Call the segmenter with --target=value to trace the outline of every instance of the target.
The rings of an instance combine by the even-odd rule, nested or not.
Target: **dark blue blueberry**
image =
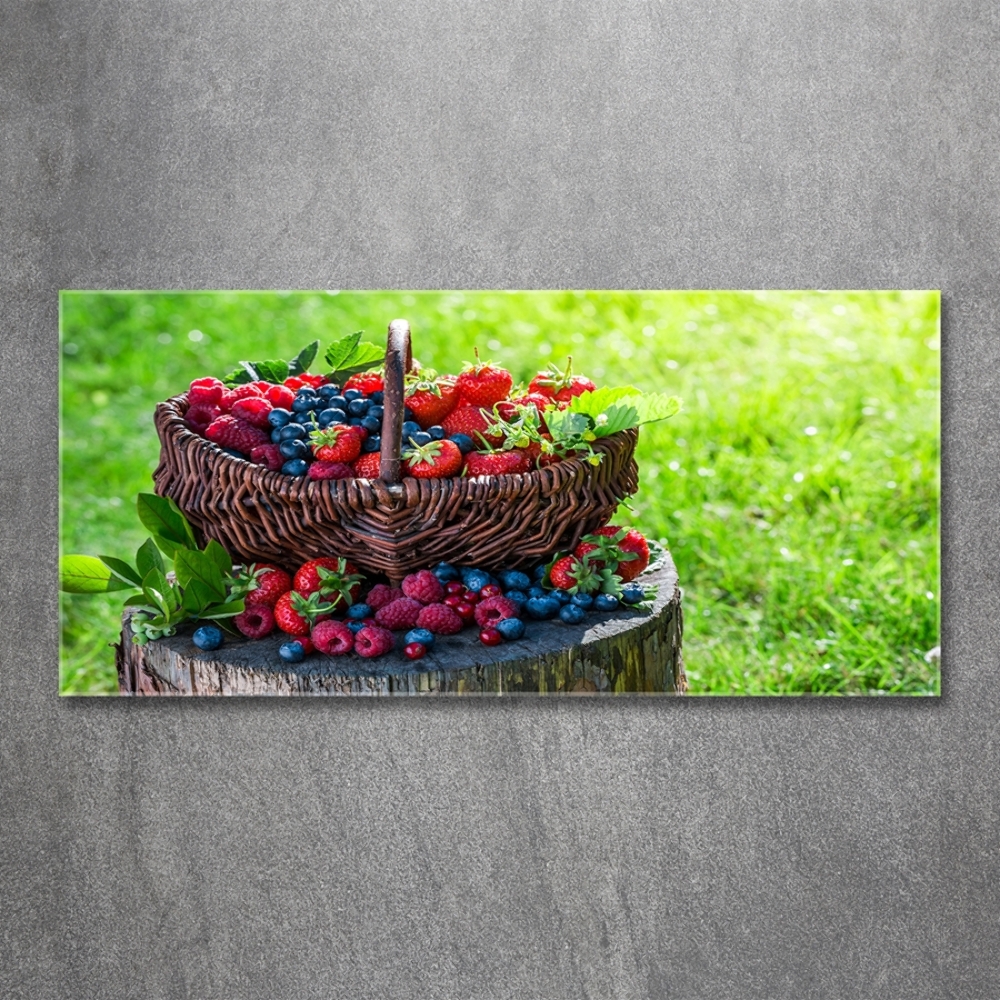
[[[490,575],[479,569],[463,570],[461,574],[462,581],[469,590],[477,593],[490,582]]]
[[[415,445],[420,446],[428,444],[433,440],[430,434],[424,431],[420,431],[412,435],[412,440]]]
[[[384,417],[384,407],[381,405],[371,405],[367,414],[380,420]]]
[[[441,425],[433,425],[427,429],[427,432],[433,440],[442,440],[446,437],[446,433],[444,429]]]
[[[381,439],[380,435],[374,434],[370,434],[362,443],[362,452],[367,453],[372,453],[379,452],[381,448]]]
[[[331,383],[327,383],[317,388],[316,393],[319,398],[327,402],[335,396],[339,395],[339,386]]]
[[[296,397],[292,404],[291,408],[293,412],[299,413],[315,409],[319,402],[318,397],[314,394],[304,395],[300,392]]]
[[[545,620],[553,618],[559,613],[560,605],[558,601],[552,598],[547,597],[533,598],[528,599],[525,605],[525,609],[529,617],[540,620]]]
[[[375,404],[381,406],[384,402],[384,392],[380,390],[373,392],[369,395],[369,399]]]
[[[311,436],[311,434],[320,429],[318,423],[312,422],[306,422],[301,425],[306,433],[307,437]]]
[[[552,596],[559,601],[561,605],[565,605],[570,604],[572,597],[566,590],[557,589],[552,592]]]
[[[357,634],[362,628],[366,627],[363,621],[357,620],[349,620],[346,624],[353,634]]]
[[[404,407],[404,421],[416,421],[416,416],[413,412],[409,407]]]
[[[364,394],[360,389],[352,388],[343,392],[343,398],[349,403],[352,401],[363,398]]]
[[[279,648],[279,656],[283,661],[291,663],[298,663],[303,661],[305,657],[304,649],[301,643],[295,640],[283,642]]]
[[[440,582],[445,583],[458,579],[460,575],[458,570],[453,566],[445,562],[441,562],[431,569]]]
[[[508,618],[500,621],[494,626],[501,634],[505,640],[512,641],[520,638],[524,635],[525,629],[525,624],[520,618]]]
[[[310,422],[313,418],[313,411],[301,411],[293,413],[292,422],[294,424],[302,424]]]
[[[547,564],[541,564],[535,568],[532,575],[534,579],[539,580],[543,579],[547,571]]]
[[[571,599],[572,603],[580,607],[585,610],[589,610],[594,605],[594,599],[592,595],[583,593],[578,593],[573,595]]]
[[[348,401],[348,413],[353,416],[364,416],[370,408],[370,403],[365,397]]]
[[[547,597],[550,592],[537,585],[530,587],[527,591],[528,598],[540,598]]]
[[[559,610],[559,616],[560,620],[567,624],[578,624],[584,621],[586,617],[586,611],[581,607],[572,603],[567,603]]]
[[[280,454],[286,459],[290,460],[295,459],[304,459],[311,453],[308,445],[305,441],[292,439],[280,442],[278,446]]]
[[[645,590],[640,584],[634,583],[627,583],[622,588],[621,601],[627,605],[635,605],[640,603],[646,599]]]
[[[325,427],[335,424],[341,424],[346,422],[347,418],[346,414],[342,409],[330,407],[319,412],[317,419],[320,426]]]
[[[505,590],[526,591],[531,585],[531,581],[527,574],[517,571],[509,571],[499,574],[501,584]]]
[[[371,433],[376,433],[381,431],[382,421],[380,417],[375,417],[370,414],[364,416],[361,421],[361,426]]]
[[[337,408],[346,411],[347,407],[347,401],[343,395],[335,395],[326,400],[327,407]]]
[[[352,426],[361,426],[363,418],[359,417],[350,417],[348,423]]]
[[[435,635],[428,630],[423,628],[414,628],[406,633],[404,639],[405,644],[415,643],[419,643],[429,648],[435,643]]]
[[[522,605],[528,601],[528,595],[526,592],[519,590],[508,590],[503,594],[506,598],[520,605]]]
[[[281,435],[283,428],[276,428],[272,430],[270,439],[272,443],[277,443],[283,439]]]
[[[297,458],[286,461],[281,468],[281,472],[286,475],[296,477],[305,475],[308,470],[308,462]]]
[[[422,429],[418,423],[412,420],[405,420],[402,426],[402,435],[404,442],[412,436],[422,432]]]
[[[195,630],[192,639],[195,646],[204,651],[212,651],[219,648],[223,644],[224,638],[221,629],[214,625],[202,626]]]
[[[458,446],[461,453],[466,454],[474,450],[475,444],[470,436],[459,433],[451,436],[450,440]]]
[[[223,448],[223,452],[224,452],[232,457],[239,459],[246,460],[247,456],[240,452],[234,449],[228,448]]]
[[[350,619],[359,620],[370,617],[373,617],[374,613],[370,605],[363,603],[359,603],[351,606],[347,611],[347,615]]]
[[[616,610],[619,606],[618,598],[611,594],[600,594],[595,597],[594,606],[595,610],[604,612]]]
[[[297,440],[304,440],[307,434],[303,426],[297,423],[294,423],[280,429],[279,435],[280,441]]]
[[[292,414],[289,410],[281,408],[273,408],[268,415],[268,421],[273,428],[280,428],[285,426],[292,420]]]

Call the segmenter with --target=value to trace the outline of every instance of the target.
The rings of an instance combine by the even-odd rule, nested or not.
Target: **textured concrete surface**
[[[997,176],[1000,20],[994,3],[903,1],[873,4],[629,2],[385,3],[13,2],[0,12],[2,289],[0,431],[0,783],[0,996],[7,998],[720,998],[986,998],[1000,994],[997,526],[1000,216]],[[57,289],[69,287],[940,287],[944,293],[944,697],[939,701],[699,701],[446,704],[60,701],[56,693]]]

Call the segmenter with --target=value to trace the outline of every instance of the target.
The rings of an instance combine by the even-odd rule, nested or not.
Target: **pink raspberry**
[[[228,413],[234,404],[241,399],[248,398],[261,397],[262,395],[259,389],[254,384],[244,384],[224,392],[218,404],[224,413]]]
[[[276,385],[267,390],[264,397],[276,408],[281,408],[290,410],[295,398],[295,392],[283,385]]]
[[[418,616],[416,623],[418,627],[426,629],[434,634],[447,635],[456,634],[462,630],[464,623],[461,617],[450,607],[441,603],[434,603],[423,608]]]
[[[224,414],[218,417],[206,428],[205,437],[225,448],[230,448],[245,454],[249,455],[256,446],[271,443],[269,436],[266,432],[232,416]]]
[[[377,584],[371,590],[366,597],[365,601],[372,609],[377,610],[404,596],[402,590],[395,588],[391,588],[384,584]]]
[[[279,471],[285,460],[281,454],[278,445],[271,443],[255,446],[250,453],[250,457],[252,462],[266,466],[271,471]]]
[[[264,428],[270,428],[268,416],[272,409],[272,404],[265,399],[254,397],[249,397],[234,401],[230,412],[233,416],[246,421],[255,427]]]
[[[316,624],[312,629],[311,638],[316,648],[321,652],[329,656],[335,656],[347,654],[352,650],[355,640],[355,636],[345,623],[329,620]]]
[[[480,627],[485,629],[494,626],[501,620],[519,617],[519,606],[507,598],[500,596],[494,596],[481,601],[475,605],[475,620]]]
[[[364,626],[355,637],[355,650],[361,657],[377,657],[389,652],[393,649],[395,641],[391,631],[377,626]]]
[[[219,406],[212,404],[199,403],[189,406],[185,416],[185,421],[190,428],[197,433],[204,435],[206,429],[221,413]]]
[[[265,604],[254,604],[246,607],[245,611],[233,618],[233,623],[240,632],[252,639],[260,639],[272,632],[275,626],[275,620],[272,608]]]
[[[188,401],[192,406],[196,404],[213,406],[218,404],[222,398],[226,388],[220,380],[211,377],[192,380],[188,393]]]
[[[421,602],[426,605],[439,602],[444,598],[444,587],[433,573],[429,570],[422,570],[417,573],[408,575],[402,582],[402,590],[405,596]]]
[[[355,478],[355,473],[351,466],[342,462],[335,462],[315,461],[309,466],[308,473],[309,479],[320,480],[335,480]]]
[[[402,597],[380,608],[376,613],[375,618],[378,625],[391,630],[399,630],[413,628],[423,607],[418,601],[408,598]]]

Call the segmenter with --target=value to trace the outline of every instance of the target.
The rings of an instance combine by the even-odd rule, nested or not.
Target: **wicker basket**
[[[183,394],[156,405],[155,423],[161,442],[161,459],[153,478],[157,494],[172,497],[194,526],[207,537],[215,538],[236,558],[273,562],[291,571],[306,560],[325,555],[345,556],[370,572],[383,572],[396,583],[408,573],[443,561],[487,568],[526,567],[574,546],[582,535],[608,523],[620,501],[637,489],[637,469],[633,455],[638,433],[634,428],[597,441],[593,447],[605,457],[596,467],[574,458],[526,474],[489,477],[434,479],[401,478],[400,459],[404,398],[403,375],[411,366],[408,325],[399,319],[390,324],[385,370],[385,393],[380,478],[319,481],[285,475],[234,457],[186,427],[187,395]]]

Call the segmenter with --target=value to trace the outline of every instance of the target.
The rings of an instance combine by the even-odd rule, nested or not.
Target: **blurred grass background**
[[[381,343],[388,320],[402,315],[412,323],[416,356],[441,371],[458,371],[475,347],[525,381],[543,364],[573,355],[575,369],[602,384],[627,384],[683,396],[686,410],[668,422],[642,429],[639,447],[640,491],[619,518],[670,545],[684,589],[685,657],[692,694],[938,694],[941,688],[937,660],[924,655],[938,644],[939,366],[938,292],[187,292],[141,293],[71,292],[61,295],[61,550],[129,557],[145,536],[135,516],[134,494],[149,490],[159,451],[151,416],[155,402],[183,390],[194,377],[225,374],[240,359],[287,357],[314,338],[323,344],[356,330]],[[68,695],[117,692],[111,642],[118,636],[120,599],[61,596],[60,691]]]

